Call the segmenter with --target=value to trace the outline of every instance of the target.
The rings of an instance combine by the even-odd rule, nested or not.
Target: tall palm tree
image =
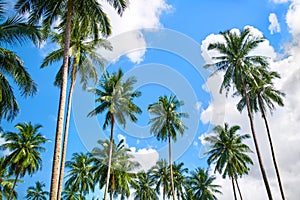
[[[47,196],[49,196],[49,192],[48,191],[44,191],[43,189],[45,186],[45,184],[38,181],[35,184],[35,188],[34,186],[30,186],[27,190],[27,192],[26,199],[29,200],[47,200]]]
[[[183,161],[179,163],[175,163],[172,165],[173,169],[174,185],[175,191],[177,198],[177,199],[181,199],[184,200],[185,198],[185,191],[187,187],[188,187],[186,178],[185,174],[189,173],[188,172],[188,168],[186,168],[185,169]],[[171,192],[170,190],[169,194]],[[168,195],[171,196],[171,194]]]
[[[217,62],[211,65],[207,65],[207,67],[213,66],[217,66],[217,71],[225,71],[224,79],[221,85],[220,91],[226,89],[227,93],[233,84],[239,94],[245,98],[250,125],[256,151],[263,179],[269,200],[273,199],[269,184],[263,163],[257,139],[254,125],[253,114],[250,105],[249,98],[247,92],[247,87],[256,80],[253,77],[253,73],[254,69],[258,67],[262,67],[266,69],[268,66],[268,62],[266,57],[257,55],[251,55],[252,51],[261,43],[265,41],[265,39],[261,37],[252,35],[249,28],[245,28],[244,30],[239,33],[231,31],[227,31],[219,33],[225,38],[225,43],[218,42],[216,43],[211,43],[208,47],[209,50],[215,49],[215,50],[219,51],[220,55],[213,58]]]
[[[124,81],[123,78],[123,73],[120,69],[118,72],[114,72],[111,76],[108,72],[104,73],[102,77],[99,82],[100,89],[96,88],[89,90],[94,93],[99,97],[95,101],[101,104],[98,106],[87,115],[90,116],[94,116],[103,112],[106,111],[106,115],[103,130],[110,124],[111,129],[110,134],[109,155],[107,163],[107,174],[106,185],[104,195],[104,200],[106,200],[106,196],[108,192],[110,176],[113,143],[114,129],[115,120],[120,124],[125,127],[126,123],[126,118],[128,118],[134,122],[138,120],[135,114],[139,114],[143,111],[133,102],[134,98],[138,97],[142,94],[138,91],[134,92],[133,90],[133,86],[136,82],[135,77],[131,77]]]
[[[13,192],[19,177],[23,178],[26,174],[31,175],[42,168],[42,163],[41,152],[44,152],[46,149],[42,145],[49,141],[49,140],[45,138],[42,134],[37,131],[43,126],[39,125],[33,125],[30,123],[23,122],[25,123],[18,123],[15,127],[19,131],[18,133],[12,132],[5,132],[2,136],[6,142],[2,145],[0,147],[2,149],[11,151],[10,153],[6,158],[6,163],[9,163],[9,170],[14,172],[16,176],[8,200],[12,199]]]
[[[156,180],[152,177],[151,176],[150,172],[145,172],[143,171],[138,173],[134,183],[132,185],[135,191],[134,194],[134,200],[157,200],[159,199],[157,193],[156,193],[154,188],[156,184]]]
[[[250,107],[253,112],[260,112],[264,121],[270,146],[273,163],[277,177],[282,199],[284,200],[285,198],[284,192],[282,184],[274,150],[274,147],[266,114],[267,108],[272,112],[275,108],[275,104],[280,106],[284,106],[283,98],[285,94],[276,89],[273,84],[273,78],[280,78],[280,76],[276,71],[269,72],[263,69],[262,73],[258,73],[259,77],[256,77],[255,84],[250,85],[247,92],[249,99]],[[246,105],[245,98],[242,98],[237,105],[238,111],[242,112]]]
[[[120,199],[124,199],[129,197],[130,193],[130,186],[133,182],[134,175],[132,172],[135,168],[139,166],[139,164],[131,160],[133,157],[130,153],[130,149],[125,147],[123,139],[116,145],[113,140],[112,147],[111,165],[110,176],[110,183],[108,189],[109,194],[110,192],[110,199],[119,195],[120,195]],[[99,187],[101,190],[106,183],[107,177],[107,169],[108,167],[107,163],[109,159],[110,141],[107,140],[103,141],[99,140],[98,142],[101,146],[101,148],[95,147],[92,152],[94,166],[92,170],[94,177],[95,182],[99,183]]]
[[[62,77],[58,111],[57,124],[56,128],[52,175],[51,181],[50,198],[55,198],[60,199],[60,194],[58,194],[58,183],[60,160],[61,155],[62,137],[66,96],[67,87],[68,71],[69,50],[71,38],[72,18],[79,15],[82,22],[89,22],[96,38],[98,38],[100,31],[104,37],[110,35],[111,31],[108,18],[104,12],[100,3],[96,0],[55,0],[51,1],[33,0],[18,0],[15,7],[20,13],[25,13],[30,12],[29,21],[31,23],[38,23],[41,18],[43,19],[43,26],[48,30],[58,17],[62,17],[62,26],[61,30],[65,35],[63,60]],[[126,0],[107,0],[117,11],[121,16],[127,5]]]
[[[151,178],[154,180],[156,180],[156,187],[155,189],[158,194],[160,194],[161,187],[162,187],[163,193],[163,200],[165,200],[167,193],[170,189],[170,184],[169,179],[170,175],[169,174],[167,161],[164,159],[160,159],[162,160],[157,161],[155,166],[153,166],[150,170]]]
[[[214,128],[216,135],[209,136],[204,139],[210,144],[210,150],[205,153],[209,155],[208,160],[208,164],[214,163],[216,164],[214,172],[219,172],[223,178],[230,177],[232,182],[234,197],[236,200],[235,181],[237,185],[237,177],[248,173],[249,169],[247,164],[253,164],[252,159],[246,154],[252,152],[249,147],[245,144],[243,142],[244,139],[250,138],[250,135],[246,134],[242,135],[236,133],[241,128],[238,126],[229,127],[227,123],[223,127],[219,125]],[[241,200],[242,198],[241,192],[240,194]]]
[[[5,196],[6,200],[9,196],[12,189],[13,183],[14,183],[14,179],[12,178],[10,178],[10,174],[8,173],[7,168],[5,161],[5,157],[0,157],[0,200],[4,199]],[[13,199],[17,199],[17,194],[15,190],[13,192]]]
[[[184,134],[184,130],[187,128],[180,119],[189,117],[186,113],[182,113],[178,112],[178,111],[183,104],[183,102],[178,101],[176,97],[171,95],[169,98],[165,95],[164,97],[160,96],[158,102],[149,105],[148,112],[153,115],[149,122],[151,126],[150,132],[155,135],[158,140],[168,141],[169,149],[169,155],[170,175],[171,187],[173,200],[175,200],[175,193],[173,177],[172,164],[172,155],[171,138],[175,143],[177,139],[177,134],[182,135]]]
[[[91,39],[92,35],[87,25],[81,23],[75,17],[71,34],[70,51],[70,59],[71,61],[69,69],[70,85],[68,92],[67,103],[67,110],[65,123],[64,128],[63,145],[62,150],[60,171],[59,175],[58,194],[61,194],[63,182],[65,162],[69,129],[69,125],[71,113],[72,97],[76,79],[78,72],[80,75],[80,81],[83,85],[83,89],[86,89],[88,79],[92,79],[95,83],[98,79],[97,73],[96,69],[94,65],[100,65],[103,69],[104,63],[102,57],[96,53],[97,48],[102,47],[107,49],[111,49],[109,42],[104,39]],[[52,52],[46,56],[41,66],[41,68],[45,67],[58,60],[63,60],[63,45],[64,41],[63,34],[59,33],[52,32],[52,42],[58,43],[60,46],[60,48]],[[62,80],[62,66],[58,72],[55,79],[55,85],[60,87]]]
[[[196,168],[195,170],[191,172],[190,176],[188,178],[188,183],[189,187],[187,193],[191,194],[192,195],[192,199],[203,200],[217,200],[216,196],[214,195],[218,194],[222,194],[222,193],[219,189],[222,187],[220,186],[212,183],[216,180],[215,176],[210,176],[208,172],[208,170],[204,170],[200,168]]]
[[[85,198],[81,196],[80,196],[79,192],[75,191],[74,188],[65,187],[62,193],[62,199],[65,200],[85,200]]]
[[[34,95],[37,91],[37,86],[32,79],[30,75],[27,71],[21,58],[11,50],[5,48],[3,47],[9,46],[22,45],[29,40],[31,40],[37,43],[41,40],[41,35],[39,29],[35,26],[24,23],[22,18],[16,16],[8,18],[5,17],[5,12],[4,8],[6,4],[5,2],[1,0],[0,3],[0,120],[5,119],[9,121],[13,120],[19,112],[19,107],[17,101],[15,97],[13,88],[10,83],[9,77],[18,87],[22,96],[26,96],[25,97]]]
[[[67,180],[65,184],[67,189],[68,188],[72,188],[72,190],[77,191],[79,192],[80,196],[83,196],[87,194],[91,191],[94,191],[94,184],[93,175],[91,171],[92,167],[93,167],[92,163],[91,156],[89,153],[83,154],[85,153],[73,153],[71,161],[66,161],[66,165],[69,170],[67,176],[66,175]]]

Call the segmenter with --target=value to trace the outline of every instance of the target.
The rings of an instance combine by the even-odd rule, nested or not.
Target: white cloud
[[[298,145],[300,141],[299,128],[300,130],[300,107],[298,106],[300,103],[300,50],[299,35],[300,31],[296,26],[295,22],[299,18],[298,7],[292,6],[288,12],[290,23],[289,27],[293,36],[293,46],[292,44],[286,53],[290,56],[278,61],[274,61],[276,54],[268,41],[264,43],[256,53],[264,53],[264,55],[268,55],[273,59],[270,65],[271,70],[276,70],[281,74],[282,78],[276,81],[276,87],[286,93],[285,103],[285,107],[277,109],[272,116],[268,116],[269,123],[271,128],[271,132],[277,159],[286,196],[286,199],[298,199],[300,192],[297,186],[300,184],[300,176],[298,172],[300,165],[300,146]],[[249,122],[246,111],[240,114],[235,107],[238,99],[234,99],[229,95],[225,102],[219,99],[225,96],[219,94],[219,89],[221,82],[219,76],[213,76],[208,79],[206,84],[210,90],[213,99],[208,108],[204,110],[201,116],[201,120],[205,123],[210,122],[215,125],[221,124],[226,121],[231,125],[240,125],[242,128],[241,133],[250,133]],[[263,160],[269,180],[274,199],[280,199],[279,190],[271,158],[271,156],[263,122],[259,113],[255,117],[255,125],[260,148],[262,154]],[[260,200],[266,199],[267,196],[261,176],[257,161],[257,157],[254,153],[252,156],[254,163],[249,175],[244,177],[240,181],[240,185],[245,198],[254,198]],[[223,186],[223,195],[219,197],[222,199],[232,199],[232,189],[229,180],[224,180],[219,177],[216,181]],[[218,36],[209,35],[202,43],[204,47],[210,41],[219,40]],[[253,151],[255,149],[252,140],[248,140],[247,143]],[[221,108],[220,114],[224,117],[213,117],[212,114],[217,112]],[[204,57],[207,61],[212,62],[209,58]],[[203,52],[204,56],[210,53]]]
[[[277,4],[286,3],[290,0],[273,0],[274,3],[279,3]]]
[[[299,23],[300,25],[300,1],[298,0],[293,0],[291,5],[290,6],[286,16],[286,22],[290,30],[291,34],[293,34],[295,36],[300,34],[300,28]]]
[[[146,171],[150,169],[151,167],[155,165],[159,158],[159,154],[155,149],[149,148],[142,148],[137,150],[137,148],[132,146],[131,148],[126,142],[126,138],[124,135],[120,134],[117,135],[119,141],[124,140],[124,143],[125,147],[130,149],[132,151],[129,153],[135,157],[131,160],[138,162],[140,165],[140,167],[135,171],[139,171],[143,170]]]
[[[270,13],[269,18],[269,20],[270,24],[268,28],[269,28],[271,34],[277,33],[280,32],[280,25],[278,21],[277,16],[275,13]]]
[[[111,37],[114,41],[112,43],[113,49],[113,53],[108,53],[109,55],[107,59],[113,62],[117,60],[119,56],[126,54],[129,59],[134,63],[139,63],[143,60],[143,56],[146,50],[146,46],[145,41],[142,34],[138,29],[153,28],[158,28],[163,26],[160,22],[160,17],[162,13],[167,12],[171,10],[171,6],[166,3],[166,0],[131,0],[128,7],[121,18],[112,7],[107,3],[102,1],[105,12],[106,11],[111,22],[113,32]],[[129,31],[134,31],[131,33],[126,35],[126,40],[123,40],[122,33],[125,33]],[[106,54],[107,53],[101,51],[105,58]],[[112,60],[111,55],[113,58]]]

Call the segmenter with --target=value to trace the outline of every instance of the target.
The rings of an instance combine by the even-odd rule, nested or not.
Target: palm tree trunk
[[[233,176],[231,177],[232,185],[233,189],[234,199],[237,200],[236,192],[234,182],[234,177]]]
[[[175,200],[176,200],[175,193],[174,185],[173,176],[172,161],[172,151],[171,144],[171,140],[170,136],[168,136],[169,150],[169,155],[170,171],[170,179],[171,183],[172,195],[172,199]]]
[[[272,156],[273,163],[275,168],[277,178],[280,190],[282,199],[285,200],[285,198],[282,184],[278,167],[275,155],[275,153],[272,140],[271,137],[270,131],[267,119],[263,108],[262,107],[262,101],[260,97],[258,97],[260,110],[263,118],[264,120],[265,125],[267,132],[269,142]]]
[[[73,13],[73,4],[72,0],[68,0],[67,7],[67,16],[65,32],[65,36],[64,53],[63,60],[62,81],[60,93],[60,96],[58,112],[56,131],[55,140],[54,152],[52,168],[51,186],[50,189],[50,199],[56,199],[57,197],[58,182],[61,151],[62,141],[62,134],[64,119],[65,105],[68,74],[68,63],[69,51],[70,43],[71,25],[71,21]]]
[[[109,186],[110,173],[111,167],[112,151],[113,139],[114,123],[114,116],[115,115],[111,114],[111,125],[110,142],[109,153],[108,164],[107,177],[106,181],[106,185],[104,195],[104,200],[106,200]]]
[[[165,200],[166,192],[166,187],[164,185],[163,190],[163,200]]]
[[[19,174],[19,169],[16,174],[16,177],[14,181],[13,186],[11,189],[8,199],[9,200],[11,200],[14,192],[14,188],[15,188],[20,172]]]
[[[76,79],[76,74],[77,70],[76,69],[77,61],[75,57],[73,60],[72,74],[70,87],[67,102],[67,109],[65,125],[64,130],[63,146],[62,148],[61,163],[59,177],[58,189],[57,198],[59,200],[61,197],[63,183],[64,175],[65,162],[66,156],[68,139],[69,127],[70,117],[71,113],[72,97],[75,83]]]
[[[246,101],[247,111],[248,111],[248,115],[250,122],[251,129],[252,135],[254,142],[257,155],[263,179],[267,192],[269,200],[273,200],[269,184],[265,170],[263,164],[259,148],[258,143],[255,132],[253,119],[252,112],[250,108],[250,105],[246,89],[246,84],[244,79],[243,81],[243,94]]]
[[[243,200],[241,192],[237,179],[237,177],[233,178],[235,179],[235,181],[239,194],[241,200]]]

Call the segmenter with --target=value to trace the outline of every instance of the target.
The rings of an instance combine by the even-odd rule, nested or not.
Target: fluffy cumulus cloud
[[[269,28],[271,34],[273,34],[277,32],[280,32],[280,25],[278,21],[277,16],[275,13],[270,13],[269,18],[269,20],[270,24],[268,28]]]
[[[138,149],[135,147],[131,147],[127,144],[125,135],[119,134],[118,135],[118,139],[119,141],[124,140],[124,143],[125,147],[130,149],[131,150],[130,153],[133,157],[133,159],[131,160],[138,162],[140,165],[140,167],[135,170],[137,171],[146,171],[148,170],[155,165],[159,158],[159,154],[158,153],[155,149],[149,148],[144,148]]]
[[[101,1],[101,2],[110,19],[112,27],[113,32],[111,38],[111,42],[114,49],[113,52],[101,52],[108,60],[113,62],[117,60],[119,56],[126,55],[131,61],[135,63],[139,63],[143,60],[143,56],[146,50],[145,48],[146,46],[145,41],[142,34],[138,29],[153,28],[157,28],[162,27],[160,20],[162,13],[171,11],[171,6],[166,3],[166,0],[129,0],[129,6],[124,12],[121,18],[112,7],[107,3]],[[123,40],[123,37],[126,37],[126,40]]]
[[[278,4],[282,3],[286,3],[290,0],[273,0],[274,3],[278,3]]]
[[[270,65],[271,70],[275,70],[281,74],[282,78],[276,81],[275,85],[280,90],[286,93],[285,104],[284,108],[277,108],[273,114],[268,116],[274,145],[281,176],[287,199],[299,199],[300,192],[297,186],[300,184],[300,176],[298,172],[300,165],[300,136],[299,132],[300,126],[300,107],[298,106],[300,103],[300,42],[299,31],[295,24],[300,15],[298,7],[294,4],[290,8],[287,15],[287,22],[293,37],[293,41],[287,53],[288,56],[280,60],[276,59],[276,53],[268,41],[261,44],[255,54],[262,54],[272,58]],[[250,133],[249,122],[246,111],[239,113],[235,107],[239,99],[233,98],[229,95],[226,100],[223,95],[219,93],[219,89],[221,82],[220,76],[213,76],[208,79],[205,87],[211,92],[212,97],[212,101],[208,107],[202,111],[201,120],[205,123],[211,122],[214,125],[222,124],[227,121],[231,125],[240,125],[242,128],[241,133]],[[261,152],[273,194],[274,199],[280,199],[279,189],[277,183],[277,181],[273,167],[267,138],[265,132],[264,125],[259,114],[255,116],[255,125]],[[263,200],[267,198],[259,167],[257,162],[257,158],[255,154],[252,155],[254,163],[249,175],[239,180],[242,192],[246,198],[254,198],[258,200]],[[212,63],[210,56],[215,55],[216,52],[207,52],[207,47],[210,42],[222,41],[219,35],[211,34],[202,43],[203,56],[207,63]],[[223,186],[223,194],[221,199],[232,199],[232,189],[230,184],[230,180],[222,178],[218,176],[217,183]],[[254,145],[251,138],[251,140],[246,141],[249,146],[254,150]],[[260,35],[260,31],[252,27],[253,33]],[[203,136],[198,139],[203,142]]]

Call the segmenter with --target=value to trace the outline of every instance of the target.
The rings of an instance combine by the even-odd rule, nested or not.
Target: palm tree
[[[43,188],[44,186],[45,188],[45,184],[38,181],[35,183],[35,187],[32,186],[27,189],[27,193],[26,198],[28,200],[47,200],[47,196],[49,196],[49,192],[48,191],[44,191]]]
[[[68,188],[72,188],[72,190],[77,191],[79,192],[80,196],[83,196],[87,194],[91,191],[94,191],[94,178],[92,173],[91,170],[93,166],[92,163],[91,155],[89,153],[83,154],[85,153],[74,153],[72,156],[71,161],[67,161],[66,164],[67,168],[70,168],[66,177],[67,179],[65,184],[67,189]]]
[[[110,199],[119,195],[120,195],[120,199],[124,199],[130,196],[130,185],[133,184],[134,173],[130,172],[139,166],[139,164],[130,160],[134,157],[130,153],[130,149],[125,147],[123,139],[116,145],[113,140],[112,147],[111,165],[110,176],[110,183],[108,189],[109,194],[110,192]],[[110,141],[107,140],[103,141],[99,140],[98,142],[101,146],[101,148],[95,147],[92,152],[94,166],[92,170],[94,177],[95,182],[99,183],[99,187],[101,190],[106,183],[107,177],[107,170],[108,166],[107,163],[109,159]]]
[[[172,167],[173,167],[173,172],[174,184],[175,192],[178,200],[179,199],[185,199],[185,191],[188,186],[187,185],[186,178],[185,174],[188,173],[188,168],[182,168],[184,167],[184,163],[182,162],[178,163],[174,163]],[[171,196],[171,191],[170,191],[168,196]]]
[[[247,92],[247,87],[256,80],[253,77],[253,73],[254,69],[258,67],[262,67],[266,69],[268,66],[267,58],[262,56],[251,55],[250,53],[261,43],[265,41],[264,38],[251,35],[249,27],[239,33],[231,31],[227,31],[219,33],[224,37],[226,43],[211,43],[208,48],[210,50],[214,49],[220,52],[221,55],[212,58],[216,60],[216,63],[207,65],[207,67],[212,66],[216,66],[218,71],[225,71],[224,79],[221,85],[220,92],[225,88],[228,92],[232,84],[233,84],[237,91],[241,96],[245,98],[247,109],[252,135],[254,141],[256,152],[258,159],[263,179],[269,199],[273,200],[269,184],[265,170],[262,160],[254,126],[253,115],[250,105],[249,98]]]
[[[149,113],[154,115],[154,117],[150,119],[149,123],[151,124],[150,132],[155,135],[158,140],[164,141],[168,140],[169,148],[169,153],[170,175],[171,187],[173,200],[175,200],[175,193],[173,177],[172,164],[171,137],[175,143],[177,139],[177,134],[183,135],[184,131],[187,128],[180,119],[184,117],[188,117],[187,113],[181,113],[177,111],[183,104],[183,102],[178,101],[176,97],[171,95],[169,98],[166,96],[160,96],[158,102],[149,105],[148,110]]]
[[[9,166],[9,171],[14,172],[16,176],[8,200],[12,199],[13,192],[19,177],[24,177],[26,174],[31,175],[42,168],[42,163],[41,152],[44,152],[46,149],[42,145],[49,141],[49,140],[45,138],[42,134],[37,131],[43,126],[39,125],[33,125],[30,123],[23,122],[25,123],[18,123],[15,127],[19,131],[18,133],[12,132],[5,132],[2,136],[5,140],[7,142],[0,146],[1,149],[8,150],[11,152],[6,158],[6,163],[9,163],[8,168]]]
[[[208,164],[214,163],[216,164],[214,172],[218,171],[221,174],[223,178],[229,177],[231,178],[234,196],[235,199],[237,199],[235,189],[235,181],[239,189],[237,182],[237,177],[248,173],[249,169],[247,165],[253,163],[251,158],[246,154],[252,152],[249,147],[245,144],[243,142],[244,139],[250,138],[250,135],[246,134],[242,135],[236,133],[241,128],[238,126],[234,126],[229,128],[228,124],[226,122],[223,128],[222,126],[216,126],[213,130],[215,131],[216,135],[209,136],[204,139],[210,144],[210,150],[205,154],[209,154],[208,160]],[[242,200],[242,197],[240,192],[240,196]]]
[[[123,82],[123,71],[119,70],[111,75],[108,72],[104,73],[102,78],[99,83],[100,89],[96,88],[89,90],[94,93],[99,97],[95,101],[101,104],[88,114],[88,116],[94,116],[105,111],[107,111],[103,128],[104,130],[110,123],[111,129],[110,134],[109,155],[107,163],[107,175],[105,191],[104,196],[104,200],[106,200],[106,196],[108,192],[110,175],[111,165],[114,129],[115,120],[121,124],[125,127],[126,123],[126,118],[128,118],[133,122],[137,121],[135,114],[140,114],[142,111],[138,106],[133,103],[133,99],[140,96],[142,94],[139,92],[133,92],[133,86],[136,80],[133,76],[129,78]]]
[[[30,75],[26,70],[24,66],[23,62],[19,56],[12,51],[8,49],[4,48],[4,46],[9,46],[22,45],[29,40],[31,40],[37,43],[41,38],[40,33],[37,27],[24,23],[22,18],[16,16],[9,18],[5,18],[5,12],[4,7],[6,3],[0,0],[0,120],[5,119],[9,121],[13,120],[19,112],[19,108],[14,92],[13,88],[10,83],[8,76],[17,85],[20,91],[21,95],[26,97],[34,95],[37,91],[37,87]]]
[[[77,74],[80,73],[80,81],[83,85],[83,88],[85,91],[88,79],[92,79],[95,83],[98,79],[97,73],[94,64],[99,65],[103,68],[104,66],[103,60],[101,56],[96,53],[97,48],[102,47],[107,49],[111,49],[109,42],[103,39],[97,39],[91,40],[91,31],[83,24],[79,24],[79,20],[74,19],[72,32],[71,33],[70,54],[71,66],[69,69],[70,83],[70,87],[68,91],[67,104],[67,110],[65,123],[64,130],[63,142],[60,171],[59,175],[58,194],[60,194],[62,190],[63,180],[64,175],[65,161],[67,149],[67,145],[71,112],[72,98]],[[64,42],[63,34],[59,33],[52,32],[52,42],[57,42],[60,46],[60,48],[52,52],[46,56],[41,66],[41,68],[45,67],[58,60],[63,59],[63,40]],[[60,86],[62,79],[62,66],[58,72],[56,76],[55,83],[56,86]]]
[[[282,97],[286,95],[275,88],[272,82],[274,78],[280,78],[280,75],[276,72],[269,72],[263,69],[262,73],[258,73],[258,75],[262,74],[260,77],[256,77],[256,84],[252,84],[248,89],[247,93],[249,98],[250,107],[253,112],[260,112],[264,121],[270,146],[272,158],[275,169],[280,190],[281,194],[283,200],[285,199],[284,192],[276,159],[274,150],[274,146],[272,140],[269,126],[266,115],[266,110],[268,109],[272,112],[275,108],[274,103],[280,106],[284,106]],[[245,98],[242,98],[237,105],[238,111],[242,112],[246,105]]]
[[[162,186],[163,194],[163,200],[165,200],[167,193],[170,189],[169,177],[170,177],[168,169],[168,165],[166,160],[164,159],[160,159],[162,160],[157,161],[156,165],[151,168],[150,171],[151,178],[154,180],[156,180],[156,187],[155,189],[158,194],[160,194],[160,190]]]
[[[29,21],[31,23],[38,23],[41,18],[43,19],[43,25],[47,31],[49,30],[54,21],[60,16],[62,19],[61,31],[65,34],[62,74],[60,96],[57,121],[54,152],[50,194],[51,199],[55,198],[60,199],[60,194],[58,194],[58,182],[60,162],[61,153],[63,125],[64,122],[66,94],[67,89],[69,49],[71,38],[72,18],[75,16],[80,16],[80,20],[85,23],[90,23],[91,30],[94,31],[95,38],[99,38],[99,32],[101,32],[103,36],[108,36],[111,32],[109,21],[101,6],[97,0],[55,0],[51,1],[29,0],[18,0],[15,7],[20,13],[25,13],[30,12]],[[107,0],[117,11],[121,16],[127,5],[126,0]]]
[[[75,188],[69,188],[65,187],[62,193],[62,199],[65,200],[85,200],[85,198],[81,196],[80,195],[78,192],[73,189]]]
[[[135,191],[134,194],[134,200],[157,200],[159,199],[157,193],[156,193],[154,188],[156,183],[156,180],[152,177],[151,176],[150,172],[145,172],[143,171],[138,173],[134,183],[132,185]]]
[[[5,161],[5,157],[0,157],[0,200],[4,199],[5,196],[6,200],[9,196],[12,189],[13,183],[14,183],[14,179],[10,178],[10,173],[9,175],[6,168],[7,168]],[[17,194],[15,190],[13,192],[13,199],[17,199]]]
[[[212,183],[214,182],[216,178],[215,177],[208,174],[208,170],[204,170],[200,168],[196,168],[195,170],[191,172],[190,176],[188,178],[188,183],[189,187],[187,193],[191,194],[192,195],[192,199],[203,200],[217,200],[215,194],[222,194],[222,192],[218,189],[222,187],[220,186]]]

